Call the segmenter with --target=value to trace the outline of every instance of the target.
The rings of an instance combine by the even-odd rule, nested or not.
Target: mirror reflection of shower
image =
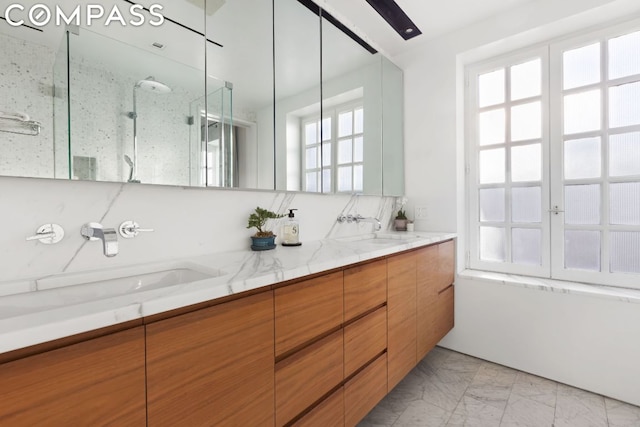
[[[148,76],[148,77],[136,83],[133,88],[133,110],[126,115],[133,120],[133,159],[126,155],[124,157],[130,168],[128,182],[134,182],[139,183],[140,181],[137,176],[138,168],[138,151],[137,128],[137,120],[138,116],[137,107],[137,89],[141,89],[151,93],[162,94],[170,93],[173,90],[168,86],[155,80],[154,76]]]

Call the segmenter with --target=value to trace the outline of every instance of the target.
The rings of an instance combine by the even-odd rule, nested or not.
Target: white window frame
[[[608,87],[640,81],[640,74],[608,81],[607,40],[640,30],[640,18],[624,23],[587,31],[558,40],[549,42],[538,48],[524,49],[486,61],[467,66],[465,72],[465,135],[466,196],[469,208],[467,215],[468,232],[467,261],[468,268],[482,270],[551,278],[555,279],[640,289],[640,274],[630,273],[611,273],[609,265],[609,231],[640,231],[640,225],[609,225],[609,190],[608,183],[640,181],[640,176],[608,178],[608,135],[613,134],[640,131],[640,125],[608,129]],[[479,216],[479,171],[478,114],[481,109],[477,108],[478,76],[502,67],[515,65],[535,56],[544,58],[548,66],[543,66],[542,82],[543,86],[543,159],[542,218],[543,224],[542,265],[538,268],[508,263],[487,262],[480,259],[479,246],[480,221]],[[593,136],[601,136],[601,177],[597,179],[567,180],[568,184],[601,183],[601,225],[565,226],[564,207],[564,161],[563,108],[564,94],[583,91],[598,87],[601,91],[601,130],[571,135],[571,139]],[[563,91],[562,52],[599,42],[601,43],[601,81],[596,84]],[[564,268],[564,229],[601,230],[601,272]],[[557,207],[558,213],[550,211],[551,206]],[[509,127],[508,111],[506,121]],[[505,160],[509,165],[509,155]],[[510,218],[506,217],[507,226]],[[507,168],[507,183],[509,173]]]

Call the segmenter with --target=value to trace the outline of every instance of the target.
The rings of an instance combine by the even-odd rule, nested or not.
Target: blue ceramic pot
[[[274,249],[276,247],[275,242],[275,235],[267,237],[257,237],[253,236],[251,237],[252,241],[251,249],[255,251],[261,251]]]

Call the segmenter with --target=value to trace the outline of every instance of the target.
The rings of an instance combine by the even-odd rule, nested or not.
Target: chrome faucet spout
[[[377,218],[371,217],[363,217],[362,215],[358,214],[358,215],[354,217],[354,219],[357,223],[364,222],[370,222],[374,224],[375,226],[375,231],[377,231],[381,230],[381,223]]]
[[[111,257],[118,255],[118,249],[117,234],[115,228],[104,228],[100,223],[88,223],[82,226],[81,231],[82,236],[87,240],[93,241],[100,240],[103,242],[103,246],[104,256]]]

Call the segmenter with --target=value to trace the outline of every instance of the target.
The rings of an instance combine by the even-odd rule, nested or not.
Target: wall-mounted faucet
[[[82,236],[87,240],[91,241],[102,240],[103,244],[104,255],[108,257],[112,257],[118,254],[118,246],[116,229],[110,228],[104,228],[100,223],[87,223],[82,226],[81,231]]]
[[[358,223],[363,222],[372,222],[375,226],[375,231],[379,231],[381,229],[381,225],[380,221],[376,218],[372,217],[364,217],[360,214],[354,215],[348,214],[350,215],[340,215],[337,219],[337,223],[343,223],[345,222],[350,223],[354,222]]]

